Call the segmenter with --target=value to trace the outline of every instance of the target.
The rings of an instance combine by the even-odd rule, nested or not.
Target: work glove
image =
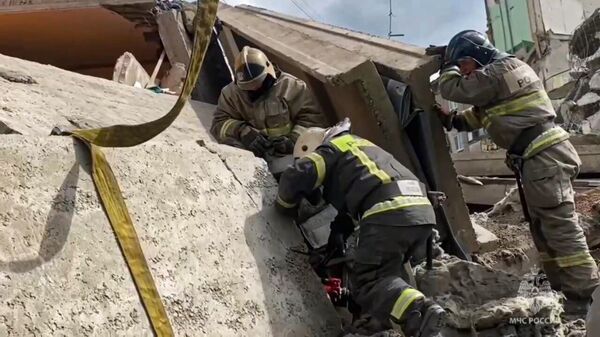
[[[263,157],[268,152],[272,145],[268,138],[257,130],[251,127],[247,126],[240,134],[240,140],[247,150],[253,152],[255,156],[259,157]]]
[[[447,46],[438,46],[430,45],[425,51],[426,55],[430,55],[431,56],[435,55],[439,55],[441,59],[440,68],[440,72],[447,67],[448,67],[449,63],[446,59],[446,52]]]
[[[447,46],[439,46],[431,45],[425,49],[426,55],[440,55],[442,58],[442,60],[445,56]]]
[[[291,139],[286,136],[281,136],[271,140],[274,152],[277,154],[284,154],[282,155],[292,154],[294,149],[294,143]]]
[[[343,212],[338,212],[338,214],[332,222],[330,226],[331,230],[328,241],[327,249],[328,253],[334,253],[338,256],[342,256],[345,254],[346,242],[347,240],[354,231],[354,224],[351,217],[347,213]]]
[[[313,190],[310,194],[305,197],[305,198],[311,205],[316,206],[320,204],[322,199],[322,193],[320,188]]]
[[[454,117],[457,113],[456,109],[449,112],[447,112],[438,104],[433,105],[433,109],[436,113],[442,124],[447,131],[451,131],[453,128],[452,122]]]

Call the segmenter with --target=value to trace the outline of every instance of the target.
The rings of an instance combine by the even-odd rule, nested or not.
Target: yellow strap
[[[401,294],[394,304],[391,315],[396,321],[400,322],[401,319],[406,310],[414,301],[425,297],[424,294],[417,290],[412,288],[406,288]]]
[[[588,251],[583,252],[567,256],[556,257],[552,258],[546,254],[540,255],[542,262],[555,262],[559,267],[564,268],[577,266],[587,264],[596,264],[593,258]]]
[[[376,146],[366,139],[358,138],[348,134],[334,139],[330,142],[342,152],[351,152],[360,161],[362,165],[366,167],[371,174],[378,177],[383,183],[389,183],[392,179],[387,173],[379,168],[376,163],[371,160],[359,147],[361,146],[366,147]]]
[[[482,122],[485,128],[488,128],[491,124],[493,116],[494,117],[514,114],[526,110],[535,108],[541,105],[547,105],[551,106],[551,101],[544,90],[540,90],[532,93],[493,107],[486,110],[486,116],[483,118]]]
[[[297,203],[289,203],[285,201],[278,195],[276,201],[278,204],[285,208],[291,209],[297,206]]]
[[[326,167],[325,162],[323,157],[317,153],[314,152],[307,155],[306,158],[310,159],[315,165],[315,166],[317,173],[317,177],[314,187],[313,185],[313,189],[315,189],[321,186],[324,180],[326,173]]]
[[[363,213],[363,219],[372,215],[380,213],[404,208],[414,206],[418,206],[431,205],[431,204],[427,197],[405,196],[398,196],[393,199],[381,202],[376,204]]]
[[[559,126],[556,126],[553,128],[545,131],[540,135],[533,140],[527,147],[524,152],[523,157],[525,158],[529,158],[543,150],[553,145],[563,141],[569,138],[569,133],[563,129]]]
[[[128,147],[138,145],[151,139],[162,132],[175,120],[186,103],[197,81],[206,49],[209,43],[217,11],[218,0],[198,0],[197,9],[194,44],[186,79],[181,93],[172,109],[165,115],[158,119],[147,123],[136,125],[118,125],[102,128],[72,131],[71,135],[85,143],[90,152],[92,160],[92,177],[107,215],[115,234],[130,271],[155,335],[161,337],[170,337],[174,335],[168,316],[162,302],[143,253],[141,246],[117,181],[100,147]]]

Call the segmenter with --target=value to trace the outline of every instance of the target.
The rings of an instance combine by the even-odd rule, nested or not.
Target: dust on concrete
[[[195,113],[209,115],[214,107],[200,104],[188,104],[173,126],[151,141],[137,147],[104,150],[118,180],[150,268],[177,336],[331,336],[336,329],[335,313],[310,267],[302,258],[287,255],[289,247],[303,243],[291,223],[273,213],[276,185],[273,178],[266,173],[266,164],[248,152],[215,144]],[[31,76],[38,84],[28,85],[0,79],[0,120],[12,129],[24,135],[3,135],[0,150],[0,183],[0,295],[7,305],[0,307],[0,336],[57,335],[90,336],[99,335],[151,336],[149,323],[110,226],[99,202],[89,171],[89,159],[83,156],[81,145],[66,137],[47,137],[55,125],[82,127],[124,123],[135,124],[159,118],[170,109],[175,98],[0,55],[0,66]],[[203,139],[205,146],[198,146],[197,139]]]

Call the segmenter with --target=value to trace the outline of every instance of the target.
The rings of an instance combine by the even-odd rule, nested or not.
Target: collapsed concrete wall
[[[171,97],[0,55],[0,91],[0,120],[21,135],[0,135],[0,252],[0,321],[0,336],[69,335],[78,336],[107,335],[138,336],[151,334],[149,324],[110,226],[100,205],[89,172],[90,163],[81,146],[69,137],[47,136],[52,126],[66,123],[83,127],[149,121],[165,113],[175,100]],[[331,336],[337,331],[337,317],[304,258],[288,251],[290,246],[302,246],[302,240],[292,224],[275,214],[272,207],[276,186],[263,161],[254,158],[250,153],[213,143],[201,122],[210,119],[211,106],[201,104],[187,106],[173,126],[152,141],[137,147],[105,151],[120,184],[148,262],[177,336]]]

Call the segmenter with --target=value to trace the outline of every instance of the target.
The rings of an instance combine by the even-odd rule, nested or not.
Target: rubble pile
[[[436,260],[432,270],[417,268],[416,277],[419,288],[426,294],[433,297],[449,314],[448,325],[443,335],[449,337],[473,336],[471,335],[500,337],[509,336],[521,337],[538,336],[562,336],[564,328],[560,318],[562,308],[560,295],[550,290],[548,284],[539,281],[539,277],[531,275],[521,277],[474,263],[452,258]]]
[[[600,32],[600,10],[597,11],[585,21],[575,30],[570,45],[570,53],[572,68],[570,74],[575,83],[573,88],[560,105],[559,112],[559,119],[568,132],[583,134],[600,134],[600,40],[597,36]]]

